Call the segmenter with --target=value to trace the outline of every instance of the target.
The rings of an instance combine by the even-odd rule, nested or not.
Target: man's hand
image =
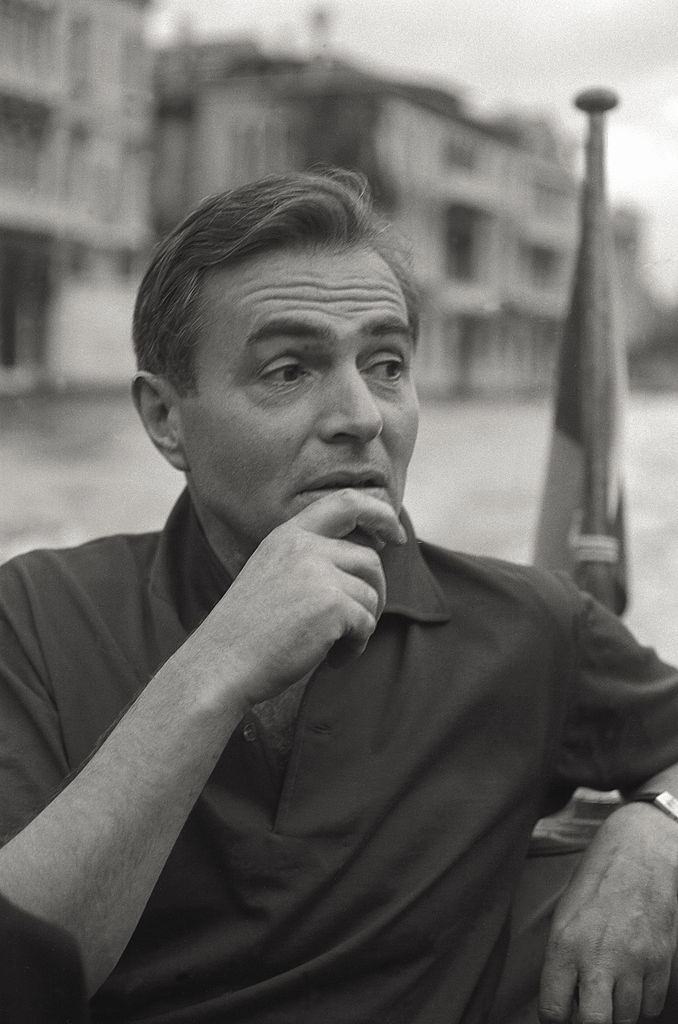
[[[0,889],[16,905],[69,931],[80,944],[89,991],[93,993],[112,970],[128,942],[176,839],[243,713],[243,705],[276,693],[316,666],[342,637],[353,656],[363,649],[384,606],[384,576],[377,551],[360,543],[367,535],[375,547],[404,541],[404,533],[391,506],[353,489],[324,497],[268,535],[212,614],[153,677],[81,771],[32,822],[0,850]]]
[[[563,1024],[572,1020],[586,1024],[635,1024],[640,1014],[650,1017],[659,1015],[664,1004],[678,931],[677,899],[678,877],[678,826],[652,807],[631,803],[614,812],[600,828],[557,907],[546,952],[539,1002],[539,1014],[542,1024]]]
[[[273,696],[318,666],[329,655],[335,663],[363,652],[383,609],[387,590],[378,550],[388,543],[403,543],[406,536],[391,505],[357,489],[348,488],[322,497],[270,533],[250,558],[225,596],[174,658],[191,658],[191,675],[228,681],[250,705]]]

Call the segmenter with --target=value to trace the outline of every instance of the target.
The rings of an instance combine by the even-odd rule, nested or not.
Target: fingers
[[[211,626],[224,630],[224,616],[232,650],[240,648],[239,666],[245,665],[247,697],[254,703],[275,693],[326,659],[335,666],[362,654],[386,603],[386,581],[376,542],[366,547],[354,533],[379,539],[380,543],[400,543],[407,538],[391,506],[375,497],[348,489],[324,496],[270,532],[255,551],[223,599]]]
[[[612,987],[607,975],[599,974],[592,974],[587,977],[582,977],[579,987],[578,1006],[578,1019],[584,1024],[610,1024],[617,1019],[613,1017],[613,1000]],[[624,1024],[635,1024],[635,1018],[632,1022],[625,1019]]]
[[[643,986],[642,977],[626,976],[618,979],[614,987],[613,1000],[613,1024],[636,1024],[640,1014],[643,995]]]
[[[382,614],[386,599],[386,582],[382,564],[378,554],[374,550],[345,541],[336,541],[332,551],[332,555],[335,566],[345,574],[356,579],[371,589],[377,597],[376,618]],[[360,601],[360,595],[355,593],[355,599]],[[366,601],[361,601],[367,607]]]
[[[670,978],[670,964],[666,968],[651,972],[646,975],[644,983],[642,1001],[642,1014],[647,1017],[656,1017],[662,1012],[666,999]]]
[[[352,600],[363,607],[374,619],[375,624],[382,612],[385,593],[385,584],[376,586],[357,575],[347,572],[340,571],[338,578],[343,593]],[[383,582],[383,572],[380,578]]]
[[[375,615],[359,601],[351,601],[346,611],[343,636],[333,644],[326,657],[328,664],[333,667],[339,667],[347,662],[360,656],[364,651],[370,638],[376,627],[377,619]]]
[[[330,666],[338,667],[359,656],[363,653],[380,617],[385,601],[385,584],[381,570],[379,586],[375,587],[358,576],[347,572],[340,572],[340,585],[346,601],[345,627],[343,636],[333,644],[326,659]],[[369,553],[379,562],[378,556],[373,552]]]
[[[406,534],[393,508],[385,502],[357,488],[345,488],[318,499],[298,513],[295,520],[298,525],[310,531],[329,537],[343,538],[357,530],[361,531],[378,544],[402,544],[406,542]]]
[[[669,978],[668,970],[646,975],[644,982],[640,977],[629,974],[619,978],[613,985],[609,974],[603,972],[584,974],[578,979],[576,970],[558,970],[552,965],[545,965],[539,1003],[539,1019],[542,1024],[569,1024],[570,1020],[581,1024],[636,1024],[642,1012],[643,1017],[656,1017],[661,1013],[665,1001]]]
[[[540,1024],[568,1024],[572,1018],[575,1001],[577,982],[577,972],[573,967],[564,965],[553,956],[549,956],[548,952],[542,973],[538,1009]]]

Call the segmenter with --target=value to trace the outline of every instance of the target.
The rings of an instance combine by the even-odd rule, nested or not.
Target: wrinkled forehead
[[[316,318],[334,319],[359,324],[362,319],[373,316],[389,317],[409,325],[409,314],[403,290],[392,269],[383,257],[371,248],[329,250],[319,248],[279,249],[253,256],[233,266],[213,269],[203,282],[201,301],[206,336],[225,327],[239,335],[258,329],[270,318],[288,314],[312,320]]]

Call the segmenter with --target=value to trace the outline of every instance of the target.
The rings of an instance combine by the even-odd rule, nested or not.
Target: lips
[[[339,471],[326,474],[311,481],[303,490],[308,491],[334,490],[345,488],[378,489],[385,489],[387,485],[387,479],[384,473],[378,470],[372,470],[354,471]]]

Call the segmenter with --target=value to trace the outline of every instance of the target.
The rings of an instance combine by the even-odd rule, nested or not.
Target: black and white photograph
[[[678,1024],[678,8],[673,0],[325,0],[0,0],[0,1024]]]

